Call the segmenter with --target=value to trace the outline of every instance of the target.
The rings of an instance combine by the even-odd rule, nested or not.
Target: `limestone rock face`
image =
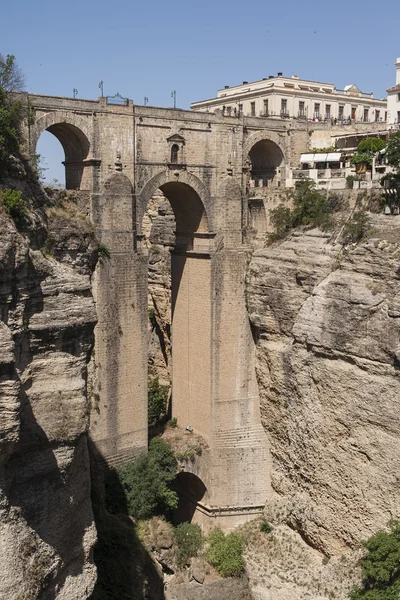
[[[388,227],[383,217],[374,217],[374,238],[362,244],[343,249],[339,245],[331,246],[328,235],[313,231],[293,236],[278,246],[255,251],[249,268],[248,283],[248,304],[250,317],[256,331],[257,373],[261,396],[262,421],[270,439],[273,461],[272,484],[277,496],[273,503],[310,544],[329,555],[336,555],[385,526],[389,518],[400,518],[399,354],[400,350],[400,248],[394,240],[400,240],[400,219],[394,216]]]
[[[76,228],[70,245],[65,228],[51,232],[55,258],[42,253],[28,237],[17,232],[13,222],[0,211],[0,565],[0,599],[27,600],[41,599],[82,600],[90,596],[96,579],[96,570],[91,555],[96,536],[90,499],[90,474],[86,433],[88,425],[87,366],[93,342],[93,332],[96,316],[90,285],[90,273],[94,258],[95,245],[93,235],[82,239],[80,258],[74,262],[77,236]]]

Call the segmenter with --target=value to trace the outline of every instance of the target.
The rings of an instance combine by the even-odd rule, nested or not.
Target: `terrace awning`
[[[302,154],[300,160],[301,163],[320,162],[339,162],[341,158],[341,152],[336,152],[334,153],[322,153],[306,154]]]

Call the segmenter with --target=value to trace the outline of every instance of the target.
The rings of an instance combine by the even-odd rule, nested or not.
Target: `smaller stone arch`
[[[212,227],[211,198],[208,190],[200,179],[184,170],[176,170],[168,169],[152,177],[144,186],[138,196],[137,205],[137,231],[141,233],[143,216],[148,203],[158,188],[162,191],[169,201],[175,213],[177,231],[186,233],[191,232],[210,232]]]
[[[66,111],[54,111],[41,116],[35,123],[31,130],[30,141],[30,152],[33,157],[36,153],[36,147],[40,136],[44,131],[48,131],[54,135],[59,141],[63,147],[65,156],[66,184],[66,189],[89,189],[91,186],[90,177],[84,177],[85,166],[89,166],[85,163],[92,152],[92,129],[87,119]]]
[[[196,475],[190,472],[182,471],[177,476],[173,483],[173,489],[178,493],[178,506],[174,513],[174,520],[175,524],[192,521],[199,503],[206,503],[207,495],[207,488],[201,479]]]
[[[246,140],[244,157],[249,171],[249,183],[250,187],[267,187],[270,185],[279,186],[284,178],[286,161],[285,154],[285,149],[279,134],[272,132],[258,132]]]

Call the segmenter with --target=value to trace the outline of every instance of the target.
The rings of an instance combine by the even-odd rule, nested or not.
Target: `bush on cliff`
[[[398,600],[400,592],[400,523],[392,520],[389,524],[389,531],[379,531],[373,536],[363,543],[368,553],[361,559],[362,579],[362,586],[354,588],[350,594],[350,600]]]
[[[160,514],[166,515],[173,509],[177,507],[178,499],[176,492],[171,490],[170,485],[177,473],[177,465],[174,453],[171,447],[160,438],[154,438],[150,443],[148,454],[141,454],[136,460],[116,469],[118,478],[122,486],[124,496],[123,500],[130,515],[137,519],[147,519]],[[107,503],[109,511],[116,513],[120,511],[121,499],[112,493],[115,486],[110,485]]]
[[[293,210],[281,203],[277,208],[270,211],[271,221],[274,227],[275,232],[269,236],[269,240],[273,241],[284,238],[293,228],[302,226],[311,227],[318,227],[324,230],[329,229],[332,225],[331,214],[337,210],[337,203],[332,203],[331,200],[317,190],[315,182],[310,179],[304,179],[296,182],[294,190],[291,195],[293,202]]]
[[[4,206],[6,213],[9,217],[13,219],[17,227],[23,226],[28,214],[28,205],[26,201],[22,198],[22,193],[19,191],[7,189],[0,192],[0,203]]]
[[[243,556],[244,544],[242,537],[236,533],[231,533],[225,534],[221,529],[217,528],[210,533],[208,537],[209,546],[206,553],[207,560],[219,573],[223,577],[240,577],[244,572],[244,560]]]
[[[179,566],[183,566],[188,563],[189,559],[198,555],[203,546],[204,542],[203,534],[199,525],[185,522],[178,525],[175,530],[175,535],[177,543],[177,561]]]
[[[158,376],[150,377],[148,384],[148,426],[151,427],[156,425],[166,416],[168,397],[168,386],[160,385]]]

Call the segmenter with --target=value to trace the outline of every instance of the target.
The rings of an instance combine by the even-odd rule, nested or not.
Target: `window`
[[[177,144],[173,144],[171,148],[171,163],[175,163],[174,164],[178,163],[179,147]]]
[[[385,118],[384,119],[386,123],[387,120],[387,111],[385,111]]]
[[[379,121],[380,119],[380,112],[381,111],[377,110],[375,112],[375,121]]]
[[[227,115],[230,116],[231,116],[232,109],[230,108],[232,107],[228,107],[227,110]]]
[[[331,106],[332,105],[328,104],[326,106],[326,118],[329,119],[331,118]]]
[[[339,120],[343,120],[344,116],[344,107],[343,105],[339,105],[339,109],[338,116]]]
[[[243,110],[243,104],[241,103],[240,102],[238,106],[239,114],[239,115],[242,114]]]
[[[397,123],[400,123],[400,111],[397,111]]]
[[[264,99],[263,103],[264,107],[264,115],[268,115],[269,114],[268,111],[268,99]]]
[[[299,101],[299,115],[300,117],[304,117],[305,115],[305,102],[303,101]]]
[[[256,112],[255,109],[255,102],[251,102],[251,116],[255,116]]]
[[[357,108],[353,106],[351,108],[351,116],[352,120],[356,120],[356,114]]]
[[[400,93],[398,93],[397,96],[397,102],[400,102]]]
[[[369,118],[369,109],[364,109],[363,118],[364,122],[368,122]]]
[[[315,103],[314,106],[314,116],[315,118],[319,118],[320,116],[320,103]]]
[[[281,102],[281,113],[282,115],[286,115],[287,113],[287,99],[282,99]]]

